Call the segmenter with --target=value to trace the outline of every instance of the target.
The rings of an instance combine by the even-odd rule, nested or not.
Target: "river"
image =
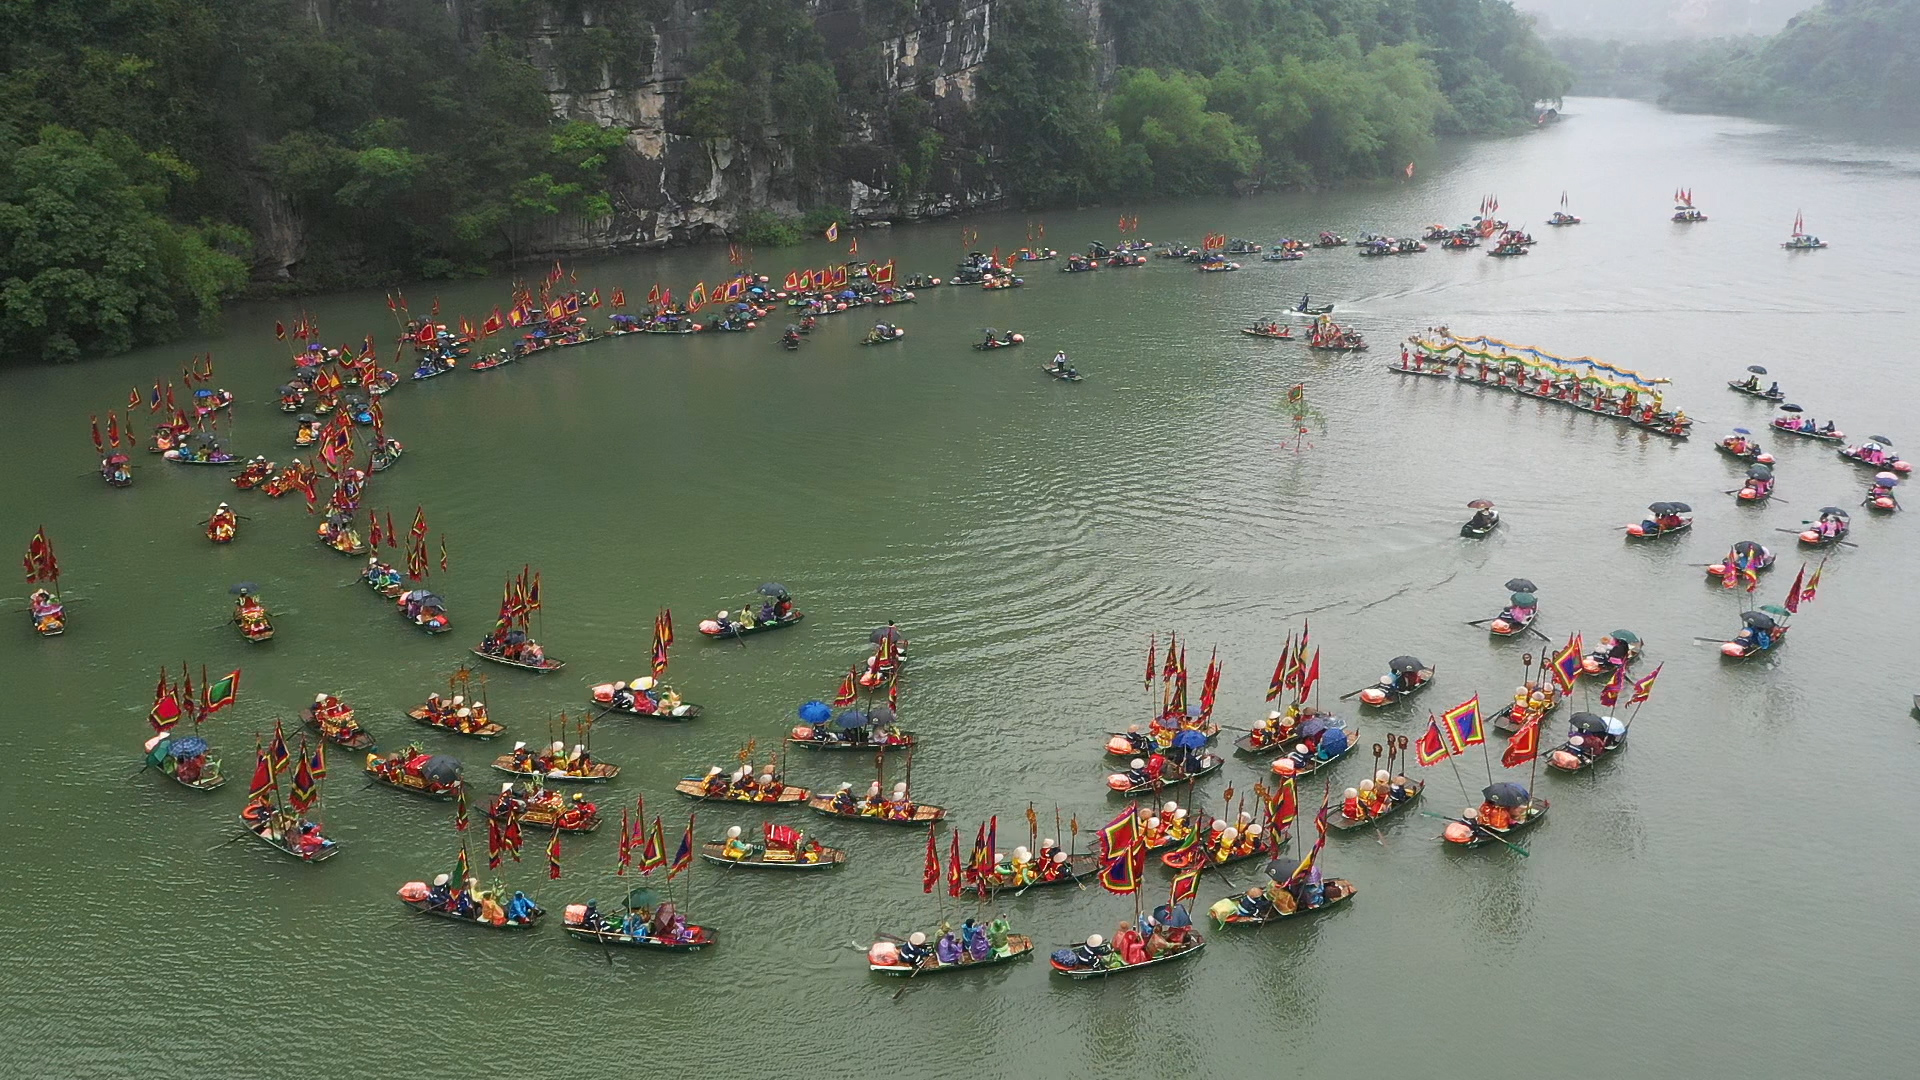
[[[434,1076],[533,1069],[575,1076],[1238,1076],[1382,1070],[1443,1078],[1904,1074],[1920,1047],[1907,1014],[1920,986],[1905,940],[1919,913],[1920,846],[1895,783],[1920,767],[1910,707],[1916,546],[1907,517],[1860,519],[1789,644],[1769,662],[1732,666],[1693,636],[1729,634],[1743,606],[1697,569],[1746,537],[1782,551],[1758,599],[1776,603],[1801,560],[1784,534],[1822,504],[1856,505],[1866,476],[1816,443],[1779,444],[1779,499],[1752,510],[1721,494],[1741,473],[1710,446],[1732,424],[1764,429],[1767,408],[1721,387],[1758,361],[1817,417],[1918,448],[1911,359],[1920,155],[1724,117],[1671,115],[1625,100],[1575,100],[1561,125],[1516,139],[1447,146],[1410,181],[1322,193],[1128,207],[1152,240],[1408,231],[1468,216],[1485,193],[1541,241],[1524,260],[1445,252],[1371,261],[1342,250],[1205,277],[1178,263],[1068,277],[1044,263],[1020,291],[931,290],[894,315],[910,334],[898,347],[856,348],[859,319],[829,321],[795,354],[762,333],[615,340],[495,371],[403,385],[387,398],[387,425],[410,452],[368,495],[403,524],[420,504],[452,559],[429,583],[449,600],[456,632],[429,639],[353,583],[355,564],[317,548],[305,513],[140,454],[132,490],[98,484],[84,423],[204,351],[241,400],[235,447],[292,457],[288,420],[264,405],[286,366],[270,328],[293,304],[238,306],[223,335],[73,367],[0,370],[10,475],[0,534],[19,546],[44,522],[62,558],[71,630],[44,641],[10,615],[0,665],[10,776],[0,827],[9,916],[0,927],[3,1072],[35,1077]],[[1360,888],[1345,908],[1260,932],[1218,933],[1197,961],[1102,983],[1067,983],[1033,962],[900,985],[869,975],[853,943],[976,911],[920,891],[922,833],[824,824],[852,863],[824,880],[784,880],[696,865],[688,912],[723,935],[705,955],[605,954],[560,933],[492,934],[414,916],[394,900],[398,884],[452,868],[449,808],[364,785],[350,754],[335,751],[324,816],[345,850],[314,868],[234,836],[255,736],[324,689],[347,697],[387,748],[415,738],[464,760],[482,792],[497,749],[414,728],[398,715],[444,682],[489,623],[504,578],[529,562],[544,572],[544,641],[571,666],[553,677],[488,670],[495,716],[532,741],[592,683],[641,671],[657,607],[676,612],[672,681],[708,714],[682,727],[605,720],[594,746],[625,771],[596,797],[615,812],[641,793],[676,839],[688,808],[671,781],[778,739],[801,701],[828,696],[875,626],[895,618],[914,641],[901,711],[927,742],[913,762],[916,794],[951,809],[967,838],[992,813],[1009,848],[1031,800],[1051,835],[1054,806],[1087,831],[1122,806],[1104,792],[1101,732],[1143,716],[1138,680],[1149,632],[1181,631],[1196,675],[1216,644],[1225,663],[1218,718],[1241,727],[1256,716],[1281,641],[1307,616],[1330,698],[1412,652],[1440,671],[1422,706],[1357,717],[1363,742],[1423,728],[1426,708],[1511,693],[1522,649],[1462,624],[1494,613],[1516,574],[1538,582],[1547,634],[1635,629],[1664,673],[1624,755],[1583,776],[1540,775],[1555,812],[1524,841],[1532,856],[1443,850],[1430,817],[1332,838],[1323,865]],[[1438,324],[1671,377],[1668,399],[1701,422],[1688,444],[1510,395],[1382,371],[1406,333]],[[245,669],[240,702],[208,723],[234,782],[207,796],[137,771],[157,669]],[[548,905],[616,896],[613,829],[565,843],[563,880],[545,880],[538,832],[506,877]],[[1235,332],[1311,291],[1372,339],[1371,354],[1333,358]],[[1113,927],[1131,903],[1089,888],[997,904],[1046,948]],[[741,646],[699,641],[693,623],[770,578],[790,585],[808,621]],[[696,250],[580,263],[580,281],[631,295],[725,277],[724,251]],[[861,232],[861,254],[939,274],[962,253],[958,223]],[[392,336],[378,292],[309,300],[328,341]],[[1654,498],[1691,501],[1699,526],[1671,544],[1625,546],[1618,530]],[[224,622],[238,580],[257,581],[282,617],[273,643],[249,648]],[[1044,215],[1048,242],[1064,250],[1114,235],[1114,208]],[[818,788],[870,778],[870,761],[794,753],[789,779]],[[437,286],[443,312],[478,319],[507,295],[498,279]],[[1327,420],[1295,451],[1278,401],[1296,381]],[[249,516],[237,543],[210,549],[196,524],[223,497]],[[1495,498],[1507,524],[1482,544],[1456,536],[1468,498]],[[969,219],[981,248],[1021,246],[1027,217]],[[1778,249],[1797,210],[1833,247],[1807,256]],[[840,251],[819,241],[757,259],[771,275]],[[1026,333],[1026,349],[982,355],[966,347],[987,325]],[[1689,228],[1667,223],[1671,190],[1687,186],[1712,220]],[[1237,760],[1201,787],[1202,802],[1265,775]],[[1438,766],[1424,808],[1457,812],[1462,784]],[[1062,347],[1088,379],[1061,385],[1035,369]],[[702,803],[701,837],[760,816]],[[1582,227],[1545,229],[1564,189]],[[1335,794],[1365,774],[1364,751],[1335,771]]]

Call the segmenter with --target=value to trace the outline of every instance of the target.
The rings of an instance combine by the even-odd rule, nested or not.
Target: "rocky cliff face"
[[[628,75],[616,76],[609,64],[584,77],[564,54],[574,28],[592,27],[592,15],[545,15],[528,44],[556,116],[624,130],[629,153],[618,165],[613,187],[616,212],[606,219],[559,222],[534,245],[557,253],[656,246],[716,239],[731,230],[745,212],[764,209],[788,215],[803,209],[793,178],[792,144],[811,137],[808,131],[783,131],[751,146],[731,139],[703,140],[675,132],[674,117],[689,74],[702,10],[699,1],[681,2],[667,16],[616,38]],[[875,73],[869,92],[878,99],[911,94],[927,102],[930,127],[942,136],[936,164],[922,182],[903,189],[898,164],[913,148],[893,145],[873,100],[859,102],[843,94],[844,143],[825,202],[846,207],[848,220],[875,221],[931,217],[1002,204],[1006,198],[968,143],[968,117],[977,99],[979,76],[993,39],[996,0],[920,0],[891,28],[876,27],[862,0],[811,0],[806,6],[837,68]],[[1099,0],[1070,0],[1110,69],[1111,48],[1101,28]]]

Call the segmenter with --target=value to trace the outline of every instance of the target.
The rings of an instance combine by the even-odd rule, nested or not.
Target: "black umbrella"
[[[283,396],[291,395],[296,393],[296,388],[291,384],[283,384],[278,388],[277,392]]]
[[[1515,808],[1527,805],[1530,800],[1530,794],[1525,786],[1509,782],[1501,782],[1490,785],[1482,790],[1486,801],[1498,806],[1509,808]]]
[[[1796,404],[1782,404],[1777,407],[1782,411],[1795,413],[1804,412],[1803,408]]]
[[[1745,556],[1757,556],[1764,551],[1763,546],[1756,542],[1745,540],[1734,543],[1732,550],[1736,555]]]
[[[1869,435],[1869,440],[1880,444],[1886,447],[1890,448],[1894,445],[1890,439],[1882,435]]]
[[[1848,512],[1840,508],[1831,506],[1821,508],[1820,514],[1825,515],[1835,515],[1844,518],[1849,516]]]
[[[872,723],[878,725],[889,725],[895,723],[897,719],[897,715],[893,709],[883,705],[870,710],[869,716]]]
[[[257,584],[250,582],[241,582],[230,587],[229,592],[234,595],[241,595],[258,592],[258,588]]]
[[[1603,734],[1607,728],[1602,717],[1589,712],[1578,712],[1571,716],[1569,722],[1569,728],[1571,732],[1582,734]]]
[[[459,780],[462,767],[461,762],[449,756],[441,755],[433,755],[423,764],[420,771],[422,776],[429,780],[444,784],[450,784]]]
[[[1482,499],[1476,499],[1466,504],[1468,508],[1477,509],[1487,509],[1492,508],[1494,504],[1490,500]]]
[[[317,421],[315,416],[309,414],[301,413],[296,418],[299,423],[316,423]]]
[[[1761,480],[1772,478],[1772,471],[1768,466],[1761,464],[1751,465],[1746,474],[1749,478]]]
[[[1757,374],[1764,375],[1768,373],[1765,367],[1758,365],[1749,365],[1746,370],[1752,373]]]
[[[1507,590],[1515,592],[1537,592],[1537,586],[1529,580],[1524,578],[1516,578],[1507,581],[1504,586]]]
[[[1417,672],[1424,669],[1424,665],[1418,658],[1411,656],[1400,656],[1389,661],[1389,670],[1396,673],[1408,673]]]
[[[786,598],[789,594],[787,588],[782,584],[775,582],[768,582],[759,587],[758,592],[763,595],[774,598]]]
[[[1744,624],[1750,628],[1768,630],[1774,629],[1777,625],[1776,620],[1768,614],[1758,611],[1747,611],[1741,615]]]
[[[326,519],[328,524],[338,527],[343,527],[351,524],[353,520],[352,515],[344,512],[333,512],[328,515]]]
[[[890,640],[897,644],[904,640],[903,636],[891,622],[888,626],[876,629],[870,634],[870,642],[876,644],[884,640]]]
[[[1674,504],[1664,501],[1660,501],[1649,504],[1647,508],[1651,513],[1658,514],[1662,514],[1672,512]]]
[[[1683,502],[1674,501],[1666,504],[1673,513],[1690,513],[1693,509],[1690,505]]]

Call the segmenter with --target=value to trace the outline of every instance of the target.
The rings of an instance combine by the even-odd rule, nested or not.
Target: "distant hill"
[[[1797,15],[1777,35],[1755,42],[1722,43],[1667,71],[1662,103],[1680,109],[1775,113],[1802,112],[1839,113],[1912,123],[1912,109],[1920,100],[1920,0],[1829,0]]]
[[[1601,4],[1591,0],[1520,0],[1517,7],[1542,19],[1542,36],[1644,41],[1774,34],[1783,28],[1789,19],[1805,7],[1807,0],[1610,0]]]

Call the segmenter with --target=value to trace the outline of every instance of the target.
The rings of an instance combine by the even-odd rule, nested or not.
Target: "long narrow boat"
[[[957,963],[945,964],[930,955],[928,961],[917,965],[904,964],[896,962],[882,963],[888,953],[875,951],[876,947],[869,947],[868,958],[870,971],[881,975],[915,977],[919,974],[936,974],[989,967],[1030,956],[1035,947],[1032,937],[1008,933],[1006,937],[1007,949],[1005,953],[990,953],[986,958],[978,960],[965,959]]]
[[[1418,694],[1431,685],[1435,671],[1433,667],[1424,667],[1417,672],[1420,681],[1403,690],[1394,689],[1387,680],[1360,690],[1357,695],[1359,702],[1365,707],[1382,708],[1397,704]]]
[[[929,804],[913,803],[911,817],[897,818],[858,812],[846,813],[834,808],[832,794],[811,797],[806,801],[809,809],[826,816],[843,820],[897,826],[914,827],[946,819],[947,812],[945,808]]]
[[[1327,820],[1331,829],[1346,831],[1377,823],[1409,807],[1418,800],[1424,789],[1425,781],[1408,779],[1409,795],[1400,801],[1389,801],[1382,810],[1367,818],[1355,819],[1347,817],[1343,809],[1337,813],[1330,813]]]
[[[1442,838],[1447,843],[1454,846],[1472,848],[1493,842],[1494,838],[1507,839],[1534,826],[1545,817],[1550,807],[1550,801],[1536,797],[1530,799],[1527,809],[1527,817],[1505,829],[1492,829],[1486,826],[1454,818],[1446,828]]]
[[[707,795],[702,777],[685,777],[675,785],[675,790],[682,795],[698,800],[715,802],[783,805],[808,802],[813,795],[807,788],[784,785],[778,795],[772,799],[756,796],[750,797],[737,796],[731,793],[716,795]]]
[[[1215,742],[1221,730],[1219,723],[1208,720],[1201,727],[1176,729],[1158,728],[1145,732],[1134,730],[1126,732],[1108,732],[1103,749],[1106,754],[1115,757],[1130,757],[1157,752],[1165,752],[1171,743],[1158,741],[1163,732],[1168,740],[1180,730],[1197,730],[1203,733],[1208,743]],[[1155,738],[1155,746],[1149,749],[1134,746],[1131,740],[1133,736],[1143,736]]]
[[[710,630],[709,625],[714,620],[703,620],[698,626],[698,630],[707,638],[718,640],[730,640],[791,627],[804,619],[804,613],[797,611],[783,619],[762,620],[749,627],[742,628],[738,622],[729,622],[727,629],[721,629],[716,622]]]
[[[459,914],[442,905],[437,905],[427,900],[411,900],[401,897],[401,903],[422,914],[489,929],[508,931],[525,930],[534,928],[545,911],[536,904],[533,908],[531,918],[526,922],[505,921],[496,924],[472,915]]]
[[[756,844],[748,856],[735,859],[725,854],[726,842],[705,842],[700,845],[699,854],[708,861],[729,866],[757,869],[803,871],[830,870],[846,864],[848,856],[844,850],[822,846],[816,858],[806,858],[796,856],[783,859],[769,858],[769,851],[765,846]]]
[[[1549,766],[1561,772],[1573,773],[1582,771],[1604,760],[1609,760],[1627,747],[1624,732],[1613,746],[1603,745],[1599,752],[1591,756],[1574,749],[1570,744],[1564,744],[1548,752],[1545,756]]]
[[[1258,927],[1299,917],[1323,912],[1351,900],[1357,893],[1357,889],[1350,880],[1342,878],[1328,878],[1322,883],[1324,900],[1320,905],[1309,908],[1296,908],[1291,911],[1282,911],[1276,908],[1269,914],[1256,916],[1233,913],[1220,920],[1227,925],[1252,926]],[[1247,894],[1242,893],[1228,899],[1237,902]],[[1325,895],[1337,889],[1339,895]]]
[[[1776,390],[1771,391],[1749,386],[1745,383],[1736,381],[1727,381],[1728,388],[1745,395],[1773,402],[1785,401],[1785,392]]]
[[[424,758],[429,765],[437,755],[425,755],[416,744],[391,757],[383,757],[376,753],[367,753],[363,770],[372,782],[416,796],[442,801],[455,799],[466,784],[458,779],[451,783],[437,782],[424,774],[424,768],[419,772],[410,771],[407,766],[415,758]],[[408,755],[407,750],[415,751],[413,755]]]
[[[424,705],[408,711],[405,715],[417,723],[463,737],[485,740],[489,740],[505,732],[504,726],[490,720],[469,730],[435,721]]]
[[[537,781],[544,784],[561,783],[605,783],[618,776],[619,766],[597,762],[590,765],[586,773],[567,773],[513,768],[513,754],[505,754],[497,758],[491,765],[495,771],[527,781]]]
[[[1276,760],[1271,767],[1271,771],[1280,776],[1290,776],[1297,780],[1314,774],[1342,760],[1353,753],[1359,746],[1359,730],[1348,733],[1349,740],[1345,748],[1329,758],[1321,758],[1315,753],[1304,763],[1296,762],[1290,771],[1283,771],[1280,767],[1284,761]],[[1284,760],[1292,760],[1290,755]]]
[[[1525,620],[1516,622],[1506,617],[1506,612],[1487,623],[1489,632],[1497,636],[1510,637],[1526,633],[1538,617],[1538,608],[1533,608]]]
[[[1207,753],[1202,756],[1200,768],[1174,779],[1163,778],[1137,783],[1127,781],[1125,772],[1109,774],[1107,784],[1110,794],[1130,796],[1159,792],[1165,788],[1195,781],[1220,770],[1226,760],[1217,754]]]
[[[349,730],[339,723],[319,720],[315,716],[313,706],[302,708],[301,714],[304,725],[318,732],[323,739],[350,750],[372,750],[377,742],[368,730],[357,726]],[[352,710],[349,708],[347,720],[351,720]]]
[[[474,647],[470,651],[480,658],[503,665],[541,673],[557,671],[565,667],[567,662],[549,657],[543,657],[540,663],[536,664],[511,659],[484,651],[479,647]]]
[[[910,749],[918,744],[915,733],[903,731],[893,733],[881,741],[857,741],[817,738],[810,735],[803,737],[797,733],[804,728],[810,731],[816,730],[809,725],[796,725],[790,732],[786,741],[789,745],[830,752],[858,751],[879,753],[889,751]]]
[[[1160,965],[1173,963],[1190,958],[1203,950],[1206,944],[1204,937],[1194,931],[1189,937],[1184,947],[1138,964],[1087,968],[1063,965],[1056,959],[1049,957],[1049,965],[1054,974],[1061,975],[1074,980],[1084,980],[1128,973]]]
[[[1255,859],[1272,858],[1292,840],[1290,834],[1282,831],[1278,846],[1263,842],[1248,852],[1229,855],[1226,859],[1210,858],[1206,852],[1207,838],[1203,837],[1194,847],[1165,852],[1159,857],[1162,865],[1176,872],[1197,868],[1203,872],[1214,870]]]
[[[292,858],[309,863],[317,863],[332,857],[339,849],[338,842],[323,838],[319,847],[310,852],[303,853],[287,842],[283,828],[274,822],[275,814],[269,813],[250,819],[244,810],[239,819],[247,830],[262,841]]]
[[[688,924],[687,930],[691,938],[686,941],[668,942],[652,937],[636,938],[617,929],[593,930],[570,922],[563,927],[568,935],[579,940],[597,942],[606,946],[639,948],[673,952],[696,952],[713,945],[717,944],[717,932],[713,928]]]
[[[483,812],[490,819],[505,825],[514,819],[529,827],[566,833],[587,833],[596,830],[603,821],[598,808],[592,803],[565,798],[550,789],[536,789],[532,794],[514,796],[511,811],[503,801],[509,797],[507,793],[495,796]]]
[[[1069,854],[1067,862],[1068,871],[1051,878],[1037,877],[1030,881],[1020,881],[1007,874],[996,873],[985,875],[982,879],[983,886],[991,891],[1021,891],[1032,888],[1044,888],[1068,885],[1082,885],[1095,879],[1100,867],[1100,858],[1092,853]]]

